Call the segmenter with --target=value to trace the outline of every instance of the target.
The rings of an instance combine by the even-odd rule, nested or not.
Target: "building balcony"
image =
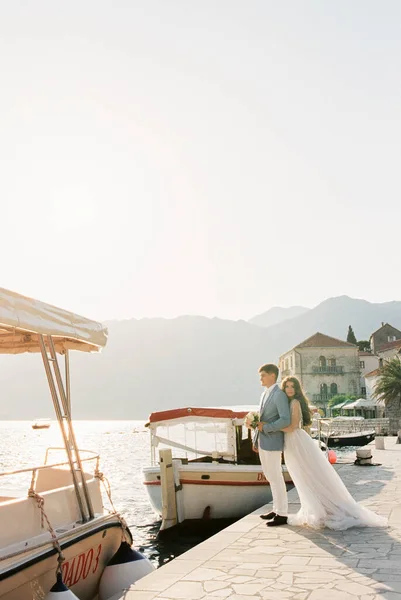
[[[312,369],[312,373],[315,374],[344,374],[344,367],[342,366],[313,366]]]
[[[313,397],[313,403],[327,404],[328,401],[335,396],[339,394],[332,394],[328,393],[326,394],[313,394],[312,399]]]

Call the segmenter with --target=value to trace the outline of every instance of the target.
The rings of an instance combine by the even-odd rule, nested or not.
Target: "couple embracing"
[[[267,526],[294,525],[306,525],[316,528],[327,527],[338,530],[343,530],[353,526],[362,526],[383,527],[387,526],[387,520],[355,502],[342,481],[317,444],[303,428],[311,423],[311,414],[308,401],[303,392],[299,381],[294,377],[286,377],[279,388],[277,382],[279,371],[275,364],[265,364],[259,370],[261,385],[265,388],[260,401],[258,423],[254,424],[246,419],[246,425],[250,428],[255,428],[253,443],[255,451],[259,452],[263,472],[270,484],[273,502],[273,510],[260,518],[267,519]],[[297,490],[301,506],[298,513],[288,517],[288,504],[286,488],[282,472],[281,462],[282,450],[288,471]]]

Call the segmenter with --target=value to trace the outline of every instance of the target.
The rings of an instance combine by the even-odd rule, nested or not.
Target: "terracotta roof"
[[[321,333],[317,332],[309,338],[299,344],[294,348],[307,347],[351,347],[356,348],[357,346],[342,340],[337,339]]]
[[[398,348],[399,346],[401,349],[401,339],[398,339],[391,342],[386,343],[382,344],[377,348],[377,352],[394,348]]]
[[[364,375],[365,378],[373,376],[379,375],[381,370],[382,369],[378,368]]]

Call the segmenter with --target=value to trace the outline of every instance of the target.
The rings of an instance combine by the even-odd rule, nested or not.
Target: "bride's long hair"
[[[304,426],[309,426],[312,422],[312,413],[310,407],[309,401],[305,395],[303,391],[300,383],[297,377],[289,376],[284,378],[281,385],[282,390],[285,392],[286,384],[291,381],[294,384],[295,394],[293,399],[297,399],[300,403],[302,415],[303,423]]]

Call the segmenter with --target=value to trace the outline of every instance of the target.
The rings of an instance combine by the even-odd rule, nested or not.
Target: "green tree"
[[[367,340],[359,340],[361,341],[357,341],[357,346],[358,344],[359,351],[370,351],[370,342]]]
[[[383,366],[380,372],[380,377],[375,387],[373,396],[377,399],[383,399],[385,404],[386,408],[391,405],[401,408],[401,361],[399,357],[395,357],[388,361],[384,362]]]
[[[344,394],[340,394],[333,396],[328,402],[328,406],[332,408],[336,406],[336,405],[346,401],[353,401],[357,399],[355,398],[357,397]]]
[[[349,327],[347,337],[347,342],[353,344],[357,345],[357,341],[353,330],[351,325],[349,325]]]
[[[395,434],[398,429],[398,439],[396,443],[401,443],[401,432],[398,428],[399,420],[401,416],[401,359],[397,356],[390,360],[383,363],[380,373],[380,378],[375,386],[373,396],[376,400],[380,399],[384,401],[386,411],[386,415],[390,420],[390,433]],[[395,425],[391,425],[393,421]]]

